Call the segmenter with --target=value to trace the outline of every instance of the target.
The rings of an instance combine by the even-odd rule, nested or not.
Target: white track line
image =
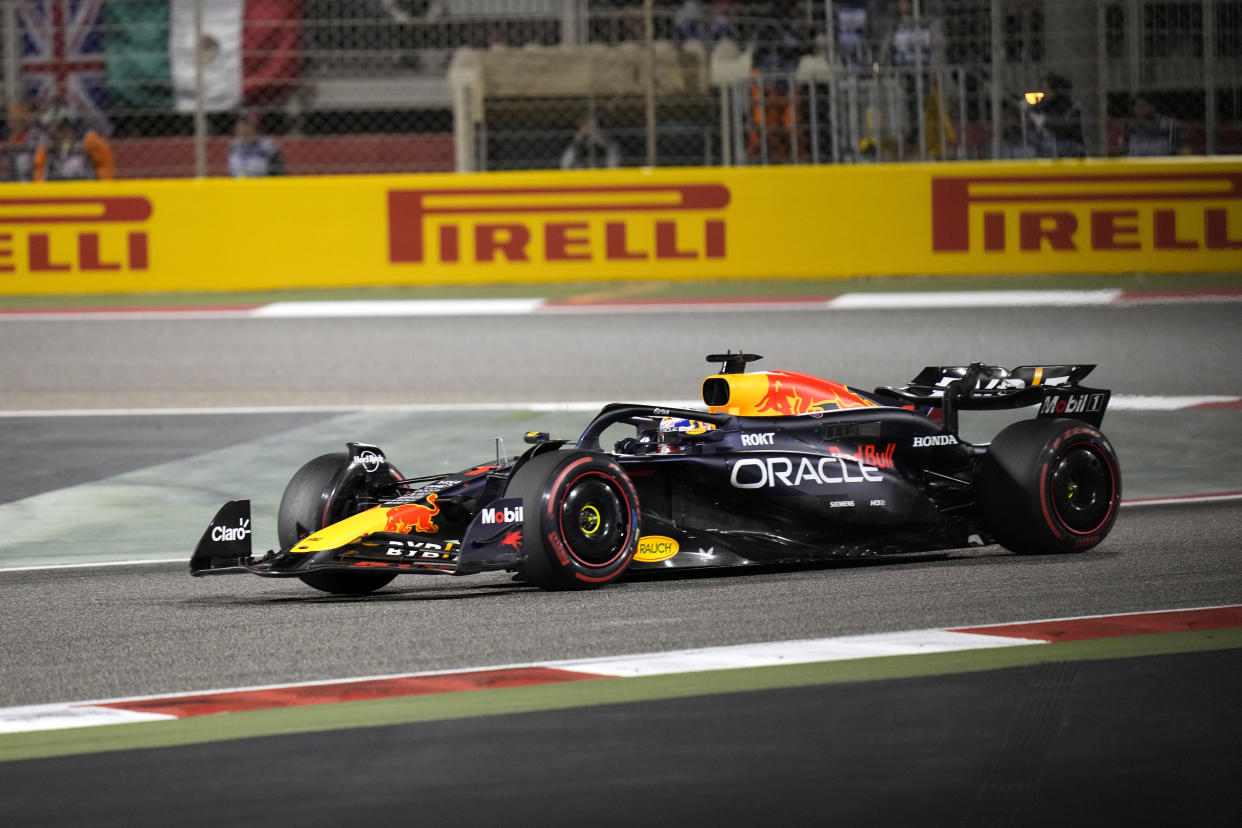
[[[1187,503],[1193,503],[1197,504],[1215,502],[1242,501],[1242,492],[1227,492],[1227,493],[1192,495],[1179,495],[1164,497],[1137,498],[1129,501],[1123,501],[1122,506],[1127,507],[1162,506],[1167,505],[1179,505]]]
[[[1132,395],[1115,394],[1111,397],[1108,404],[1108,410],[1145,411],[1169,411],[1185,409],[1203,405],[1242,402],[1242,397],[1217,395],[1177,396]]]
[[[1011,642],[1021,645],[1045,643],[1039,640],[1015,638],[1001,644],[987,641],[990,636],[936,629],[793,641],[769,642],[612,657],[550,662],[540,666],[618,677],[634,677],[755,667],[813,663],[883,656],[956,651],[1006,646]]]
[[[38,705],[0,709],[0,734],[51,730],[106,725],[175,720],[175,715],[147,713],[68,703],[57,704]]]
[[[380,317],[475,316],[482,315],[521,315],[536,312],[544,306],[544,300],[540,298],[516,298],[510,299],[412,300],[278,302],[259,307],[250,312],[251,318]]]
[[[1120,288],[1090,291],[1055,290],[1041,291],[1007,290],[981,291],[862,293],[843,294],[831,302],[831,309],[860,309],[893,310],[962,308],[1054,306],[1085,306],[1108,305],[1117,301],[1123,292]]]
[[[63,570],[84,569],[107,567],[137,566],[175,563],[188,564],[189,557],[181,557],[179,558],[160,558],[119,561],[109,561],[71,564],[53,564],[10,567],[0,567],[0,572],[17,572]]]
[[[612,677],[643,677],[707,671],[829,662],[891,656],[1044,645],[1050,643],[1046,639],[976,633],[979,624],[954,628],[912,630],[825,638],[770,642],[566,660],[492,666],[193,691],[76,702],[67,702],[0,708],[0,734],[179,718],[173,715],[119,710],[105,705],[239,693],[251,693],[305,687],[314,687],[470,673],[541,668]],[[1225,606],[1077,616],[1036,621],[1003,622],[986,627],[1007,626],[1233,608]]]
[[[877,310],[962,309],[1010,307],[1089,307],[1113,305],[1123,307],[1175,303],[1179,304],[1242,301],[1242,294],[1230,292],[1140,293],[1111,288],[1096,290],[1000,290],[861,292],[821,297],[712,297],[643,301],[581,302],[526,298],[317,301],[274,302],[262,305],[209,308],[189,306],[183,307],[130,308],[0,309],[0,321],[274,319],[396,317],[457,317],[544,314],[636,314],[694,312]]]
[[[1041,640],[983,635],[936,629],[818,639],[748,644],[643,654],[423,672],[321,681],[220,689],[103,700],[32,705],[0,709],[0,734],[175,719],[174,715],[127,711],[103,706],[128,702],[283,689],[502,670],[545,668],[613,677],[634,677],[743,668],[827,662],[896,655],[907,655],[1047,644]]]
[[[819,299],[782,299],[778,297],[759,297],[740,301],[715,301],[708,299],[698,301],[590,303],[555,302],[545,304],[538,309],[539,314],[671,314],[694,312],[726,313],[741,312],[825,311],[836,309],[836,298],[826,297]]]

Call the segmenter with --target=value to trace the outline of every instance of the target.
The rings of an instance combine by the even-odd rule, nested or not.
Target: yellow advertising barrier
[[[864,274],[959,274],[1242,271],[1242,157],[1210,160],[1039,162],[756,168],[718,168],[225,180],[129,181],[0,186],[0,294],[84,293],[645,279],[841,277]]]

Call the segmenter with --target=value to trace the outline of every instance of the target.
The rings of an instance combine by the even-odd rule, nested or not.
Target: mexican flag
[[[301,0],[197,0],[201,7],[201,27],[196,38],[196,0],[109,0],[105,7],[105,49],[108,85],[112,93],[133,107],[194,111],[196,99],[195,46],[201,43],[203,104],[207,111],[222,111],[277,98],[289,90],[299,71]]]

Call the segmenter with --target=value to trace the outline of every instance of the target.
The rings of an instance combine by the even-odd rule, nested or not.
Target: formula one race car
[[[803,374],[777,371],[746,373],[756,354],[709,355],[723,366],[701,384],[706,411],[621,403],[605,406],[574,443],[529,432],[525,454],[476,465],[454,474],[404,478],[376,446],[350,442],[347,452],[322,455],[301,466],[284,491],[276,523],[280,549],[257,558],[251,556],[249,501],[231,501],[218,512],[194,551],[189,567],[194,575],[246,572],[268,577],[295,577],[327,593],[363,594],[378,589],[402,573],[468,574],[502,569],[544,589],[594,588],[612,582],[629,569],[733,566],[948,549],[997,543],[1019,554],[1083,551],[1101,543],[1115,522],[1122,490],[1117,454],[1099,429],[1111,392],[1079,385],[1094,365],[926,367],[907,385],[866,392]],[[1035,416],[1006,426],[988,445],[972,445],[958,435],[959,410],[1035,408]],[[600,440],[613,425],[626,432],[607,452]]]

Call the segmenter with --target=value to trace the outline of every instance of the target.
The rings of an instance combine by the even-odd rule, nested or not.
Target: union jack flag
[[[44,105],[57,100],[65,102],[97,130],[108,134],[111,125],[105,111],[107,100],[103,33],[99,30],[102,0],[22,0],[18,7],[19,25],[22,37],[22,76],[26,95]]]

